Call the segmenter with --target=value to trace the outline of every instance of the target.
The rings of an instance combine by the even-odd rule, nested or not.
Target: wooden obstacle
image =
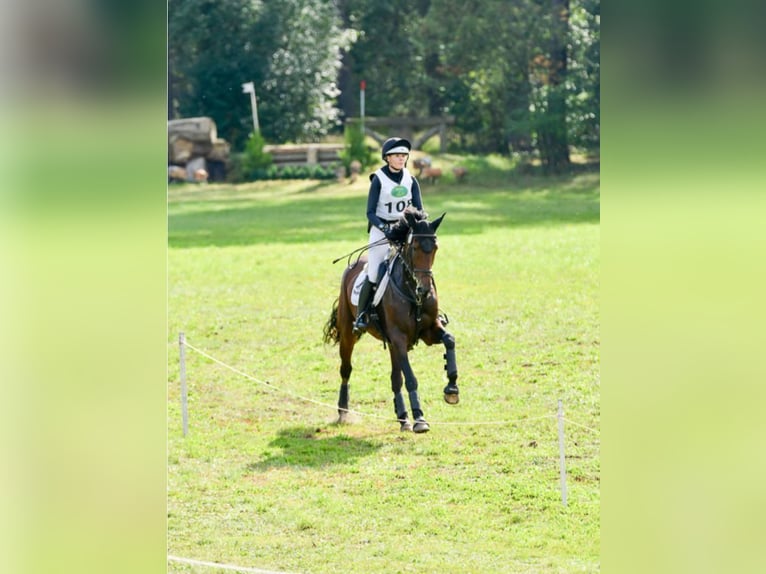
[[[413,149],[420,149],[427,140],[438,135],[440,139],[440,153],[447,153],[447,127],[455,124],[455,117],[450,115],[430,117],[364,117],[364,132],[370,136],[378,143],[382,145],[387,138],[393,136],[406,138],[412,143]],[[363,119],[356,117],[348,117],[345,122],[356,123],[361,123]],[[386,128],[390,135],[384,135],[372,128]],[[416,137],[415,133],[423,129],[427,130]]]
[[[167,121],[168,139],[168,152],[169,180],[180,181],[200,181],[199,174],[201,170],[208,174],[211,181],[223,181],[225,177],[226,165],[230,155],[230,144],[225,140],[217,137],[217,126],[211,117],[199,117],[176,119]],[[186,176],[182,176],[181,170],[185,170]]]
[[[263,151],[271,155],[274,165],[279,167],[290,166],[321,165],[323,168],[341,161],[340,160],[338,153],[344,149],[344,144],[285,144],[281,145],[264,145]]]

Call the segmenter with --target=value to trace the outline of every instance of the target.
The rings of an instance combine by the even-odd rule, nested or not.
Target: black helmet
[[[405,153],[409,154],[412,146],[408,140],[403,138],[389,138],[383,143],[382,150],[382,159],[385,161],[387,155],[394,153]]]

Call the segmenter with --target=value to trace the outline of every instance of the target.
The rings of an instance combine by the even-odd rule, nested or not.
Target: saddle
[[[378,275],[379,279],[376,288],[371,305],[373,309],[380,303],[387,287],[390,278],[390,274],[394,261],[399,255],[398,251],[391,249],[387,257],[381,264]],[[365,263],[364,267],[355,280],[352,290],[351,297],[351,303],[356,306],[359,302],[359,298],[362,286],[368,275],[368,263]]]

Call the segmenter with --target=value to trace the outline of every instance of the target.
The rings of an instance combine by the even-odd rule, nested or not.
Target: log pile
[[[173,120],[168,120],[168,166],[184,168],[186,172],[186,181],[200,181],[199,170],[204,170],[212,181],[220,181],[225,179],[225,169],[230,155],[230,144],[217,136],[217,129],[214,121],[208,117],[198,117]],[[173,173],[180,175],[180,171],[176,169]]]

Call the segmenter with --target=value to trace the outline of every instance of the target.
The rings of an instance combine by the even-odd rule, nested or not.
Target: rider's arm
[[[373,175],[371,179],[371,183],[368,196],[367,209],[367,218],[369,222],[368,231],[370,226],[374,226],[383,231],[389,226],[376,214],[378,201],[380,196],[381,186],[380,180],[377,176]]]

